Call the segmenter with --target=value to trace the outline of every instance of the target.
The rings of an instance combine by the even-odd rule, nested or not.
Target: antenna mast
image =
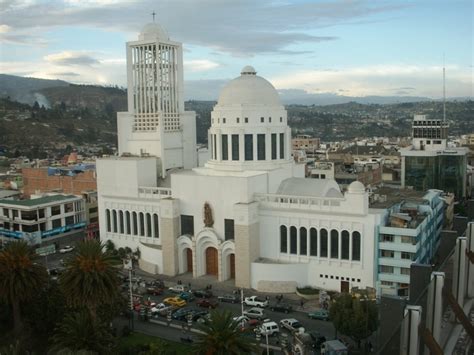
[[[444,53],[443,55],[443,122],[445,125],[446,121],[446,93],[445,76],[445,64]]]

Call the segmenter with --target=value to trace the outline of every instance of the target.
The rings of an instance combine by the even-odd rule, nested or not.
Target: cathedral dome
[[[365,187],[362,183],[358,181],[354,181],[349,185],[348,190],[349,193],[364,193],[365,191]]]
[[[148,23],[148,24],[144,26],[144,27],[140,33],[139,38],[139,40],[155,40],[157,37],[161,40],[169,40],[169,36],[165,30],[159,24],[155,23]]]
[[[246,66],[241,70],[241,75],[228,83],[222,90],[218,100],[218,106],[245,105],[257,105],[282,106],[278,93],[271,83],[261,77],[256,75],[255,69],[251,66]]]

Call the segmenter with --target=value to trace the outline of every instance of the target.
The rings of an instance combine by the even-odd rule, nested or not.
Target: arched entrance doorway
[[[189,272],[193,272],[193,260],[192,251],[190,248],[186,248],[186,271]]]
[[[216,248],[212,247],[208,247],[205,252],[206,266],[206,274],[210,275],[214,275],[217,276],[218,274],[218,253]]]
[[[229,258],[230,268],[230,277],[231,279],[235,279],[235,254],[230,254]]]

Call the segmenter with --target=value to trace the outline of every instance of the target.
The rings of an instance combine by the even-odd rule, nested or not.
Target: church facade
[[[304,165],[295,163],[291,155],[291,130],[287,123],[287,113],[274,87],[250,66],[244,67],[238,77],[228,83],[223,89],[211,115],[211,126],[208,133],[209,160],[201,167],[197,167],[196,132],[196,114],[184,110],[182,44],[170,40],[165,31],[156,24],[148,24],[142,31],[137,41],[127,43],[128,112],[118,113],[119,156],[99,159],[97,163],[101,240],[112,240],[116,246],[140,250],[140,268],[151,273],[173,275],[190,272],[195,277],[212,274],[220,281],[234,279],[236,286],[274,292],[292,292],[296,286],[311,286],[329,290],[344,291],[354,287],[376,287],[376,238],[383,211],[369,210],[368,194],[361,183],[354,181],[343,194],[335,180],[304,179]]]

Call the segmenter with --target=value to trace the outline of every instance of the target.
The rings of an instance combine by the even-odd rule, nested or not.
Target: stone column
[[[458,237],[456,243],[454,257],[453,277],[452,290],[453,295],[460,307],[463,307],[464,303],[465,290],[466,282],[466,270],[467,272],[466,263],[466,237]],[[457,319],[453,313],[452,317],[452,321],[457,321]]]
[[[163,267],[162,274],[169,276],[175,276],[178,272],[177,238],[180,236],[180,217],[179,200],[167,198],[160,200],[160,221],[161,229],[162,249]]]
[[[442,315],[442,291],[444,286],[445,272],[432,272],[431,276],[431,280],[429,286],[427,304],[426,327],[432,334],[435,341],[440,345],[440,334]],[[430,353],[429,349],[425,345],[425,354],[429,355]]]
[[[400,355],[418,355],[419,343],[419,336],[418,327],[421,321],[421,317],[422,307],[414,305],[407,305],[404,311],[404,318],[402,322],[401,333]]]
[[[238,287],[251,288],[251,263],[255,261],[260,255],[259,234],[258,203],[256,202],[252,202],[250,203],[239,203],[234,205],[235,235],[235,278],[236,286]]]
[[[473,298],[474,296],[474,264],[468,261],[467,259],[467,277],[466,294],[468,298]],[[474,222],[470,222],[468,225],[466,232],[467,242],[467,251],[474,253]]]
[[[225,262],[222,257],[222,249],[220,244],[218,248],[217,247],[218,261],[218,281],[224,281],[225,279],[223,273],[223,264],[221,263]]]

